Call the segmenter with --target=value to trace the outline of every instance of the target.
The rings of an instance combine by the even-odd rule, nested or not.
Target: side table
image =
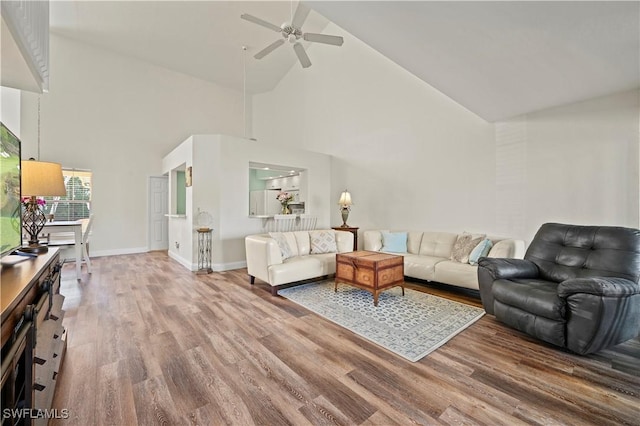
[[[198,238],[198,269],[195,274],[208,274],[212,272],[211,263],[212,246],[212,242],[211,235],[212,229],[208,228],[197,228]]]
[[[332,227],[333,230],[344,231],[351,232],[354,236],[353,251],[357,251],[358,243],[358,235],[357,230],[358,232],[359,227],[344,227],[341,226],[337,227]]]

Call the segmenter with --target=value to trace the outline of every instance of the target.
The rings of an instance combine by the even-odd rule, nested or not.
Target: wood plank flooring
[[[54,401],[54,408],[68,408],[71,419],[51,421],[55,425],[178,425],[326,425],[395,425],[418,424],[512,425],[527,424],[550,425],[640,425],[640,339],[636,339],[585,358],[554,348],[498,323],[492,316],[486,316],[416,364],[405,360],[283,298],[271,296],[269,286],[258,281],[250,287],[245,270],[199,275],[192,274],[160,251],[144,254],[93,259],[93,273],[76,282],[73,264],[63,267],[62,293],[66,296],[64,323],[68,330],[68,349]],[[479,306],[481,301],[472,295],[411,283],[409,287]]]

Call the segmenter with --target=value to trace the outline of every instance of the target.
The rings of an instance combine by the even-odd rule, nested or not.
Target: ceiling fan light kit
[[[339,36],[311,33],[303,33],[301,28],[311,9],[301,3],[299,3],[291,23],[284,23],[279,27],[273,24],[248,14],[242,14],[240,18],[282,34],[283,39],[277,40],[255,54],[253,58],[261,59],[285,43],[285,40],[293,45],[293,49],[299,61],[303,68],[308,68],[312,64],[303,46],[300,42],[300,39],[310,42],[316,42],[330,45],[339,46],[343,45],[343,38]]]

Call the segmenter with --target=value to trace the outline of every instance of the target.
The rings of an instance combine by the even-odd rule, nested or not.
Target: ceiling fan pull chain
[[[243,125],[244,137],[247,138],[247,131],[246,110],[246,55],[247,47],[242,45],[243,55]]]

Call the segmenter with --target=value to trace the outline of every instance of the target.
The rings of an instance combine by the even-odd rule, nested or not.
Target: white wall
[[[197,240],[196,236],[197,216],[200,211],[208,212],[213,217],[212,250],[213,270],[227,270],[246,266],[244,236],[263,232],[263,219],[249,217],[249,163],[254,162],[289,166],[306,169],[308,177],[307,184],[308,194],[305,205],[307,212],[318,216],[318,228],[328,228],[330,221],[331,201],[330,192],[331,160],[330,156],[305,150],[225,135],[194,135],[179,145],[162,160],[162,172],[167,173],[181,165],[192,166],[193,185],[187,188],[186,218],[169,218],[169,255],[191,270],[197,269]],[[176,248],[176,241],[181,248]]]
[[[20,138],[20,91],[16,89],[5,87],[0,87],[0,120],[16,137]]]
[[[484,121],[336,26],[330,23],[325,33],[344,35],[345,41],[341,48],[316,44],[307,51],[314,65],[304,71],[297,64],[272,92],[254,97],[254,135],[261,141],[273,141],[333,155],[330,204],[332,225],[336,226],[342,223],[337,203],[341,191],[348,187],[354,202],[348,223],[361,229],[376,228],[485,231],[492,234],[495,223],[494,203],[485,201],[494,199],[495,153],[493,125]]]
[[[176,144],[194,133],[218,133],[243,134],[242,93],[127,57],[52,34],[50,92],[42,95],[41,108],[41,160],[60,162],[65,166],[93,170],[93,209],[96,219],[92,236],[92,253],[96,255],[145,251],[148,244],[147,194],[148,176],[161,174],[161,160]],[[37,94],[22,92],[22,135],[24,159],[37,154]]]
[[[517,182],[512,188],[517,191],[511,199],[518,201],[511,204],[513,216],[521,218],[512,232],[530,239],[543,222],[639,227],[639,179],[638,175],[640,112],[640,91],[635,90],[529,114],[497,125],[518,128],[519,159],[522,165]]]
[[[169,203],[168,210],[170,215],[168,219],[168,239],[169,243],[168,252],[169,256],[178,261],[186,267],[190,269],[193,262],[194,253],[192,237],[193,229],[192,219],[193,217],[193,186],[186,188],[185,195],[185,215],[175,215],[176,212],[170,207],[176,204],[175,197],[176,193],[173,189],[176,185],[175,179],[177,174],[171,172],[178,168],[185,171],[185,167],[192,167],[193,163],[193,154],[194,148],[193,137],[190,137],[175,148],[162,159],[162,173],[168,176],[168,181],[169,197],[167,197]]]
[[[340,192],[346,188],[351,191],[355,203],[348,221],[350,225],[369,228],[484,231],[488,234],[518,237],[530,241],[540,224],[549,221],[638,227],[639,90],[538,112],[503,123],[485,122],[331,23],[325,32],[343,35],[346,43],[340,48],[315,45],[307,51],[314,65],[306,70],[295,66],[273,92],[254,96],[254,135],[260,140],[273,141],[333,155],[331,201],[337,202]],[[332,210],[332,224],[341,224],[337,207]]]

